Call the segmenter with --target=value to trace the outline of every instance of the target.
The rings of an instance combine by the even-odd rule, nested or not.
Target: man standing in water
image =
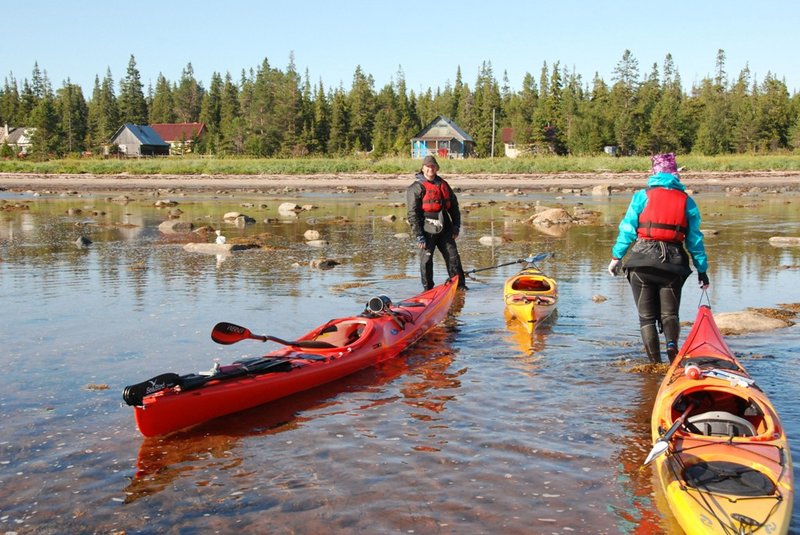
[[[416,174],[415,181],[407,188],[406,199],[408,212],[407,217],[419,249],[420,269],[422,285],[425,290],[433,289],[433,252],[438,248],[444,258],[449,277],[458,276],[458,288],[466,289],[464,273],[455,241],[460,231],[461,220],[458,202],[455,194],[447,182],[437,175],[439,167],[435,157],[428,155],[423,160],[421,170]]]
[[[682,286],[690,274],[689,254],[698,273],[699,286],[704,290],[709,286],[707,259],[700,225],[701,219],[697,204],[686,192],[680,180],[674,153],[653,155],[651,176],[647,180],[647,188],[634,193],[625,215],[619,225],[619,232],[612,250],[612,259],[608,267],[609,274],[616,276],[620,267],[620,260],[631,250],[624,267],[638,310],[641,335],[647,355],[653,363],[661,363],[659,324],[667,341],[667,355],[671,363],[676,355],[680,328],[679,319]]]

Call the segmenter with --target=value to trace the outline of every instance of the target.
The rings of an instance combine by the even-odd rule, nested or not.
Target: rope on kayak
[[[720,444],[710,441],[704,444],[672,451],[675,462],[668,462],[669,468],[675,480],[680,483],[680,489],[688,494],[699,506],[713,517],[725,533],[736,534],[753,532],[764,526],[775,513],[779,505],[783,502],[784,498],[777,485],[773,483],[773,490],[769,495],[749,496],[742,496],[734,498],[727,494],[717,492],[692,485],[687,481],[685,476],[687,468],[681,457],[676,454],[696,449]],[[727,499],[731,504],[741,501],[771,499],[776,500],[762,522],[740,514],[736,513],[730,516],[739,522],[739,527],[732,525],[716,513],[712,503],[708,498],[712,496]],[[769,445],[778,449],[780,453],[780,459],[781,471],[777,480],[782,480],[786,469],[784,452],[781,446]],[[731,438],[729,444],[735,447],[758,446],[765,446],[762,444],[739,444],[733,443]],[[754,453],[768,459],[766,455],[760,454],[757,449]],[[742,467],[757,472],[758,470]],[[742,530],[747,526],[747,531]],[[676,468],[680,467],[680,473]],[[763,477],[769,479],[768,475]]]

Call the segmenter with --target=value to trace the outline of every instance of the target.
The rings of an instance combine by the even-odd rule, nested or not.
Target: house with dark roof
[[[37,128],[33,127],[10,127],[5,123],[3,128],[0,132],[0,145],[7,144],[17,154],[24,155],[31,151],[32,144],[32,137]]]
[[[169,155],[170,145],[163,140],[152,128],[146,125],[137,125],[130,123],[125,123],[111,138],[109,142],[109,146],[116,145],[119,149],[119,153],[128,157],[157,156]],[[106,147],[106,154],[110,153]]]
[[[511,158],[516,158],[523,152],[516,146],[515,137],[515,129],[510,127],[501,128],[501,140],[504,146],[504,152],[506,157]]]
[[[200,122],[195,122],[191,123],[157,123],[149,125],[164,141],[170,145],[170,155],[181,155],[191,153],[206,131],[205,124]]]
[[[473,155],[476,144],[473,138],[451,120],[443,116],[439,115],[416,135],[411,140],[412,147],[411,154],[412,158],[421,159],[426,156],[431,155],[442,158],[460,159]]]

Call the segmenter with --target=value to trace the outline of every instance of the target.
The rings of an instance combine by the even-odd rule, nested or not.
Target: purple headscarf
[[[659,154],[652,156],[652,174],[654,175],[660,173],[678,174],[678,171],[674,153],[665,153],[663,154]]]

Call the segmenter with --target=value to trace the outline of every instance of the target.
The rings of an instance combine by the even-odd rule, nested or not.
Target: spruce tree
[[[354,151],[372,151],[372,133],[375,119],[376,105],[376,98],[374,90],[374,81],[372,77],[364,74],[360,66],[357,66],[353,76],[351,90],[348,96],[349,123],[348,144]]]
[[[24,123],[20,119],[20,98],[16,81],[12,75],[10,79],[6,78],[4,82],[4,86],[0,93],[0,127],[4,127],[4,125],[16,126]]]
[[[181,123],[197,122],[201,111],[202,99],[204,91],[202,85],[195,79],[192,64],[188,63],[186,67],[183,69],[179,83],[173,90],[173,96],[175,108],[175,121]]]
[[[175,107],[171,85],[163,75],[159,72],[151,104],[149,107],[149,124],[168,123],[175,123]]]
[[[120,81],[120,93],[118,101],[118,107],[120,119],[123,123],[130,123],[138,125],[142,125],[147,124],[148,120],[147,106],[143,90],[143,86],[134,56],[131,55],[127,69],[126,76]]]
[[[63,148],[67,153],[81,152],[85,150],[85,144],[88,131],[88,108],[80,85],[72,84],[68,79],[57,93],[56,106],[60,124],[60,128],[63,133]]]

